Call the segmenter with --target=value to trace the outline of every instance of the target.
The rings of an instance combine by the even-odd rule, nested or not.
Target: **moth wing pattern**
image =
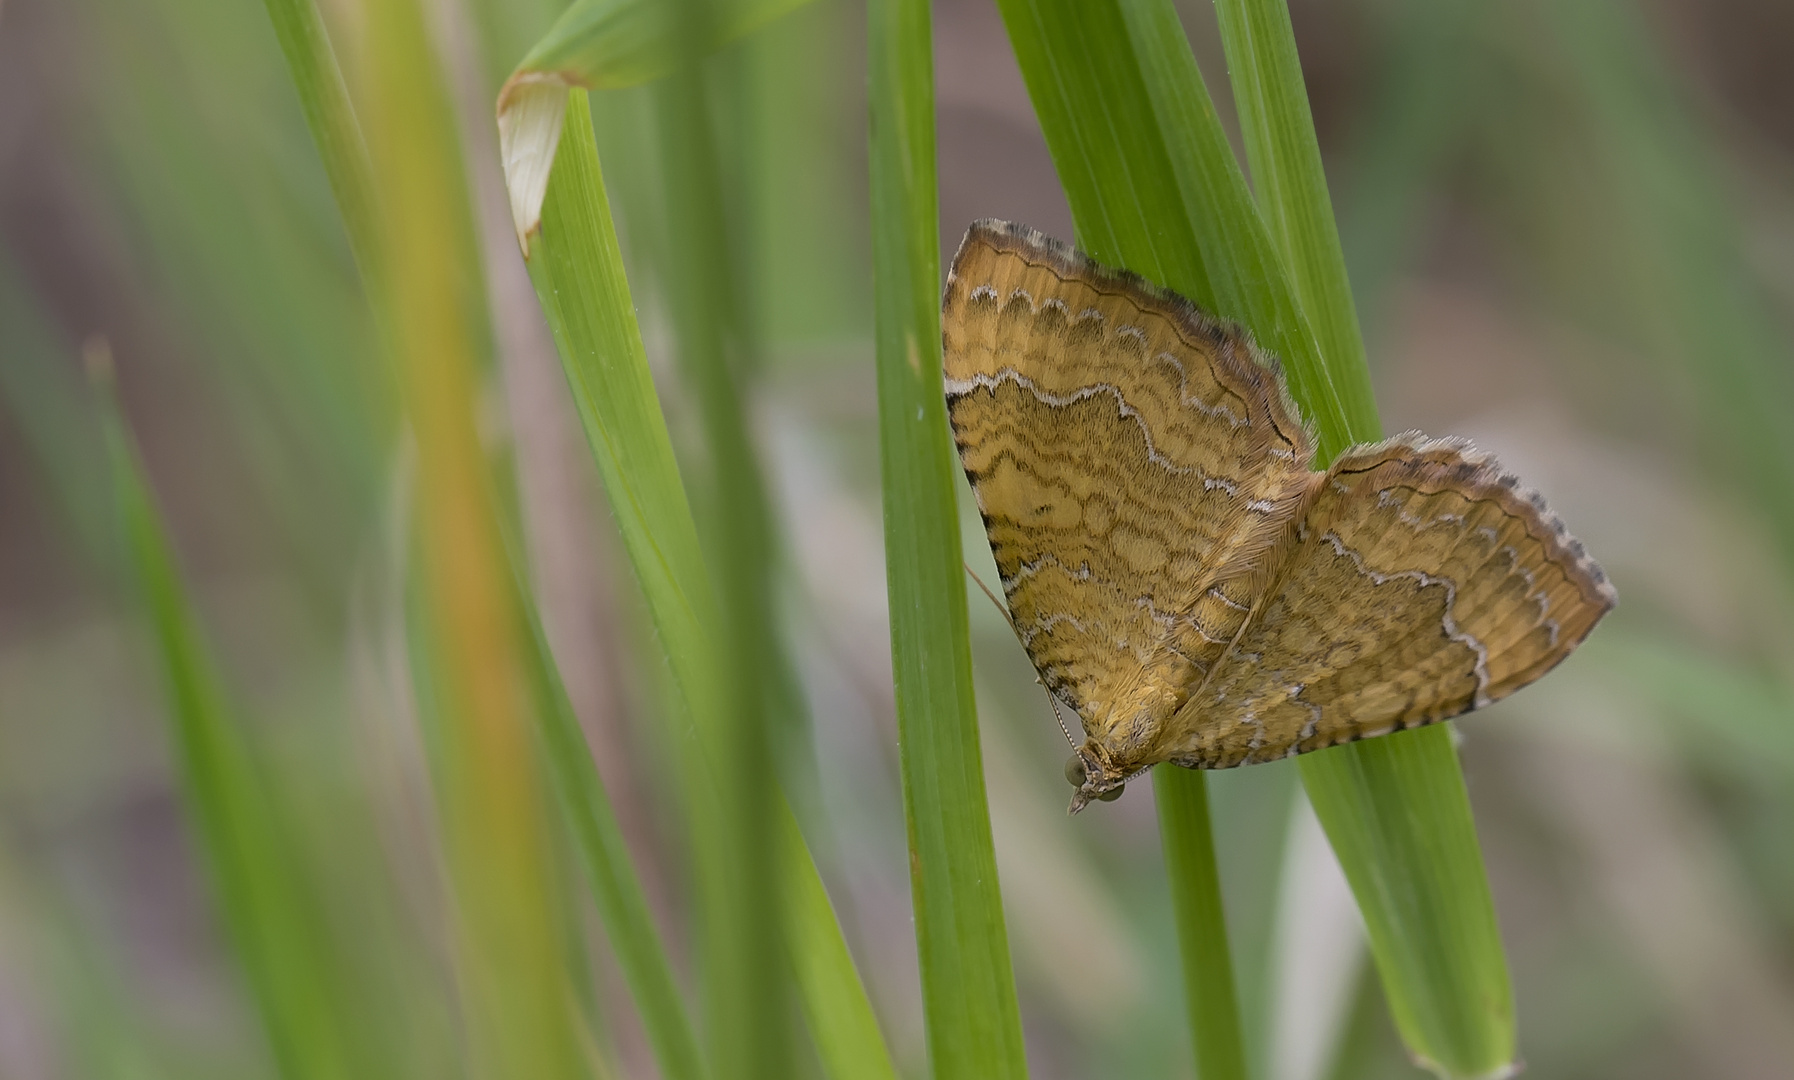
[[[1221,767],[1270,760],[1457,716],[1500,699],[1544,674],[1569,655],[1617,599],[1600,568],[1539,497],[1462,440],[1431,440],[1414,433],[1349,451],[1329,470],[1294,533],[1291,554],[1232,654],[1182,719],[1204,721],[1170,725],[1185,738],[1169,758],[1198,767]]]
[[[1205,317],[1190,303],[1133,275],[1112,271],[1032,230],[999,222],[974,223],[952,264],[943,302],[945,385],[954,436],[982,513],[1013,620],[1045,684],[1078,712],[1089,734],[1130,694],[1178,694],[1199,683],[1236,629],[1251,599],[1231,577],[1265,552],[1297,507],[1314,450],[1275,368],[1238,329]]]

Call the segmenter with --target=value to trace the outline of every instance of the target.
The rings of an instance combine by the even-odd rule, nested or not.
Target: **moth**
[[[1314,438],[1291,399],[1277,359],[1257,348],[1247,333],[1133,274],[1107,268],[1027,227],[987,220],[973,223],[952,263],[943,299],[944,387],[955,441],[984,521],[1014,628],[1050,694],[1075,712],[1083,735],[1066,773],[1077,788],[1070,810],[1119,794],[1127,779],[1163,761],[1205,770],[1268,761],[1451,718],[1501,699],[1545,674],[1573,650],[1617,600],[1604,572],[1537,495],[1464,440],[1409,434],[1348,449],[1325,469],[1316,468]]]

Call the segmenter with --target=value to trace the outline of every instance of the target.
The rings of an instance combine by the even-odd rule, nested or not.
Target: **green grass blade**
[[[1284,361],[1296,399],[1315,423],[1323,457],[1381,434],[1360,347],[1353,364],[1320,352],[1297,299],[1218,124],[1171,6],[1158,0],[1123,0],[1114,4],[1005,0],[1004,14],[1083,240],[1099,256],[1128,265],[1245,324]],[[1479,1075],[1499,1070],[1511,1060],[1513,1031],[1508,979],[1462,778],[1446,729],[1432,728],[1370,741],[1303,758],[1303,778],[1360,902],[1397,1022],[1415,1055],[1450,1075]],[[1317,169],[1285,168],[1286,185],[1324,184]],[[1299,73],[1265,62],[1259,80],[1299,78]],[[1266,122],[1306,123],[1306,117],[1260,107]],[[1295,225],[1320,220],[1292,206],[1283,217]],[[1309,210],[1325,191],[1291,192]],[[1187,271],[1173,247],[1186,247],[1200,267]],[[1283,140],[1313,139],[1311,130],[1281,132]],[[1298,253],[1312,255],[1325,241],[1299,242]],[[1253,136],[1263,145],[1277,145],[1271,133]],[[1276,46],[1286,60],[1294,46]]]
[[[1215,5],[1257,204],[1288,271],[1289,283],[1318,340],[1321,357],[1335,370],[1365,369],[1365,352],[1287,7],[1284,0],[1218,0]],[[1374,419],[1374,408],[1347,404],[1347,414]]]
[[[379,235],[366,145],[343,77],[318,10],[312,0],[265,0],[265,5],[284,56],[308,126],[322,162],[364,281],[370,285],[378,282]]]
[[[1447,1077],[1509,1076],[1516,1052],[1513,1000],[1505,958],[1461,770],[1448,727],[1436,726],[1346,746],[1350,753],[1315,754],[1301,763],[1305,788],[1358,901],[1391,1014],[1411,1054],[1428,1069]]]
[[[1200,1080],[1225,1080],[1248,1077],[1248,1069],[1213,842],[1206,777],[1199,772],[1164,765],[1154,770],[1154,789],[1183,968],[1187,1010]]]
[[[1327,369],[1307,319],[1285,281],[1281,258],[1253,204],[1170,3],[1159,0],[1000,0],[1005,22],[1073,214],[1079,245],[1101,261],[1130,268],[1251,329],[1260,344],[1284,360],[1293,391],[1325,433],[1348,428],[1343,401],[1371,402],[1368,377],[1359,373],[1356,385],[1334,386],[1328,380],[1353,372]]]
[[[1462,776],[1445,728],[1408,733],[1302,759],[1307,790],[1359,900],[1393,1015],[1410,1050],[1447,1076],[1484,1076],[1509,1068],[1516,1052],[1511,986]],[[1245,141],[1259,186],[1258,201],[1289,266],[1291,283],[1322,338],[1324,362],[1335,370],[1365,370],[1364,353],[1288,13],[1283,0],[1220,0],[1217,6]],[[1365,442],[1381,434],[1372,401],[1344,403],[1350,426],[1333,437]]]
[[[685,759],[696,776],[686,784],[700,803],[711,788],[703,778],[726,765],[713,757],[721,743],[722,687],[710,632],[720,621],[690,509],[647,363],[605,191],[585,92],[573,90],[563,108],[564,122],[538,229],[529,239],[528,264],[624,545],[667,660],[681,713],[678,727]],[[774,821],[788,915],[785,931],[806,1019],[832,1077],[889,1080],[896,1075],[858,975],[791,813],[780,799]],[[715,809],[694,804],[691,813],[716,813]],[[717,857],[700,850],[699,860]]]
[[[1188,210],[1166,134],[1155,118],[1143,65],[1116,4],[1052,0],[1002,0],[1000,6],[1073,214],[1080,244],[1096,257],[1176,287],[1211,307],[1218,302],[1214,273],[1227,271],[1223,249],[1204,250],[1198,238],[1197,215]],[[1173,776],[1171,766],[1156,770],[1154,784],[1177,922],[1192,1036],[1198,1061],[1205,1067],[1232,1070],[1202,1074],[1206,1080],[1225,1080],[1246,1075],[1239,1014],[1207,806],[1207,779],[1200,774]],[[1185,135],[1203,144],[1207,170],[1239,188],[1230,233],[1263,231],[1245,200],[1243,178],[1225,176],[1232,157],[1204,93],[1185,105],[1197,115]],[[1261,260],[1272,260],[1268,240],[1259,245]],[[1203,201],[1210,216],[1219,208],[1211,195]],[[1174,46],[1187,52],[1180,30]]]
[[[800,1003],[825,1075],[833,1080],[898,1080],[898,1074],[844,938],[838,929],[838,918],[794,817],[785,810],[779,836],[787,849],[781,859],[789,874],[782,891],[786,944],[800,993]]]
[[[282,825],[199,627],[133,445],[110,389],[110,361],[102,345],[91,345],[89,359],[102,383],[102,424],[125,545],[154,634],[168,693],[181,781],[189,814],[233,948],[251,987],[280,1074],[295,1080],[345,1080],[363,1074],[355,1059],[346,1020],[337,1010],[344,992],[330,966],[331,952],[306,882],[295,871]]]
[[[521,602],[502,538],[502,506],[476,426],[476,385],[491,351],[484,320],[486,298],[455,124],[416,0],[378,0],[367,10],[368,131],[380,224],[383,279],[375,294],[386,301],[392,363],[415,447],[418,606],[430,617],[415,625],[428,659],[431,739],[434,787],[454,902],[454,939],[469,1069],[474,1075],[576,1080],[589,1072],[566,957],[531,725],[532,687],[516,612]]]
[[[868,13],[871,126],[871,186],[880,434],[887,568],[900,755],[929,1057],[936,1080],[1025,1077],[1026,1064],[984,787],[971,669],[964,572],[953,483],[956,466],[947,434],[940,346],[938,220],[929,17],[925,0],[873,0]]]

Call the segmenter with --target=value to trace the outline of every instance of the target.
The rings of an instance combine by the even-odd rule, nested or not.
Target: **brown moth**
[[[1504,697],[1548,672],[1581,642],[1617,599],[1605,575],[1542,500],[1465,441],[1412,434],[1349,449],[1325,471],[1315,471],[1314,442],[1289,395],[1277,360],[1259,351],[1246,333],[1132,274],[1109,269],[1031,229],[993,220],[973,224],[953,261],[942,306],[946,397],[959,453],[981,510],[1015,628],[1049,692],[1077,712],[1085,737],[1068,769],[1075,813],[1093,798],[1113,797],[1132,775],[1161,762],[1211,769],[1268,761],[1454,717]]]

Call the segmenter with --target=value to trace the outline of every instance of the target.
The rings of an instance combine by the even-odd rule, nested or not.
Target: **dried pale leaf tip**
[[[516,235],[524,255],[528,257],[528,237],[539,228],[541,210],[561,132],[571,82],[558,73],[521,72],[512,76],[499,95],[497,116],[502,163]]]

